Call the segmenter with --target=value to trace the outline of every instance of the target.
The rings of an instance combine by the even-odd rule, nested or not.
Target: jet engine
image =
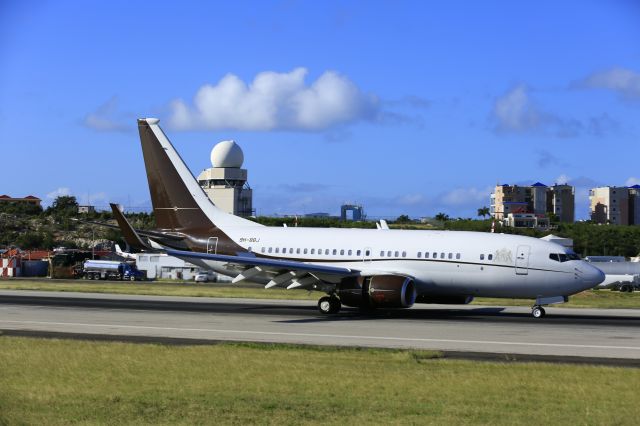
[[[354,307],[389,308],[409,308],[415,303],[416,297],[416,291],[413,279],[408,277],[397,275],[378,275],[369,277],[357,277],[349,278],[341,282],[337,288],[337,294],[342,304]]]

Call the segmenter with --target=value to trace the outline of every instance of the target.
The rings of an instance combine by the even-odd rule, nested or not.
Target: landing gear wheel
[[[546,313],[543,307],[539,306],[534,306],[532,309],[532,316],[535,318],[540,318],[544,317]]]
[[[325,296],[320,298],[318,302],[318,308],[321,314],[331,314],[339,312],[341,305],[340,301],[337,297]]]

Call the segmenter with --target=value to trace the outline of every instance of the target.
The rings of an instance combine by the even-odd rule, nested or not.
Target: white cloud
[[[364,93],[349,79],[333,71],[326,71],[316,80],[309,85],[305,84],[306,68],[297,68],[288,73],[260,72],[249,85],[235,75],[227,74],[215,85],[206,84],[199,89],[194,97],[192,107],[180,99],[172,102],[170,123],[174,128],[182,130],[201,129],[231,129],[255,131],[282,130],[298,129],[303,130],[318,130],[361,120],[374,120],[379,112],[379,100],[373,95]]]
[[[635,177],[631,177],[626,180],[625,185],[629,187],[632,186],[636,185],[640,185],[640,178]]]
[[[605,89],[613,91],[628,99],[640,99],[640,73],[624,68],[613,68],[608,70],[592,74],[582,81],[577,84],[580,87]]]
[[[440,198],[443,205],[448,206],[460,207],[463,206],[474,206],[480,203],[484,205],[489,204],[490,199],[490,195],[493,189],[491,186],[483,189],[472,187],[470,188],[457,188],[447,193],[443,194]]]
[[[618,129],[618,123],[606,114],[581,120],[567,117],[563,117],[548,111],[539,108],[529,94],[529,89],[523,85],[518,85],[496,99],[491,116],[494,123],[494,131],[499,134],[509,133],[513,134],[536,133],[544,135],[551,135],[561,138],[571,138],[586,134],[601,137]]]
[[[429,202],[424,195],[420,194],[408,194],[398,198],[395,202],[400,205],[405,206],[418,206]]]
[[[496,121],[496,130],[502,132],[516,132],[527,131],[536,128],[540,123],[540,113],[533,104],[529,96],[527,88],[523,85],[518,85],[497,99],[494,105],[493,116]]]
[[[102,191],[97,193],[91,193],[83,195],[79,197],[79,203],[83,205],[87,205],[106,204],[108,199],[108,195]]]
[[[117,132],[128,131],[131,127],[121,122],[116,116],[117,114],[117,109],[118,99],[114,96],[102,105],[95,111],[86,115],[83,121],[83,125],[87,127],[98,131],[107,132],[115,131]]]
[[[555,183],[560,184],[569,184],[567,183],[571,181],[571,178],[565,174],[562,174],[555,179]]]
[[[71,195],[71,190],[67,187],[60,187],[49,193],[47,195],[48,200],[49,199],[55,199],[60,196],[67,196]]]

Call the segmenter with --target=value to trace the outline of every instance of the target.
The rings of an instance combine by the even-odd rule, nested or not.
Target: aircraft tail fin
[[[221,210],[212,203],[158,124],[159,120],[154,118],[138,119],[138,126],[145,164],[151,198],[157,225],[161,229],[179,232],[186,232],[213,227],[223,230],[227,227],[262,226],[251,221],[232,215]]]

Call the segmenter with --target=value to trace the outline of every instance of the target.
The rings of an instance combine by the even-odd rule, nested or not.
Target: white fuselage
[[[504,234],[452,231],[377,230],[363,229],[318,228],[233,227],[224,229],[237,244],[259,256],[326,265],[336,265],[361,271],[364,276],[393,273],[413,277],[419,295],[462,295],[513,298],[531,298],[570,295],[596,286],[602,279],[602,272],[581,260],[556,261],[550,258],[550,254],[567,252],[562,246],[535,238]],[[207,266],[222,272],[219,262],[207,262]],[[215,241],[211,240],[211,252],[215,252]]]

